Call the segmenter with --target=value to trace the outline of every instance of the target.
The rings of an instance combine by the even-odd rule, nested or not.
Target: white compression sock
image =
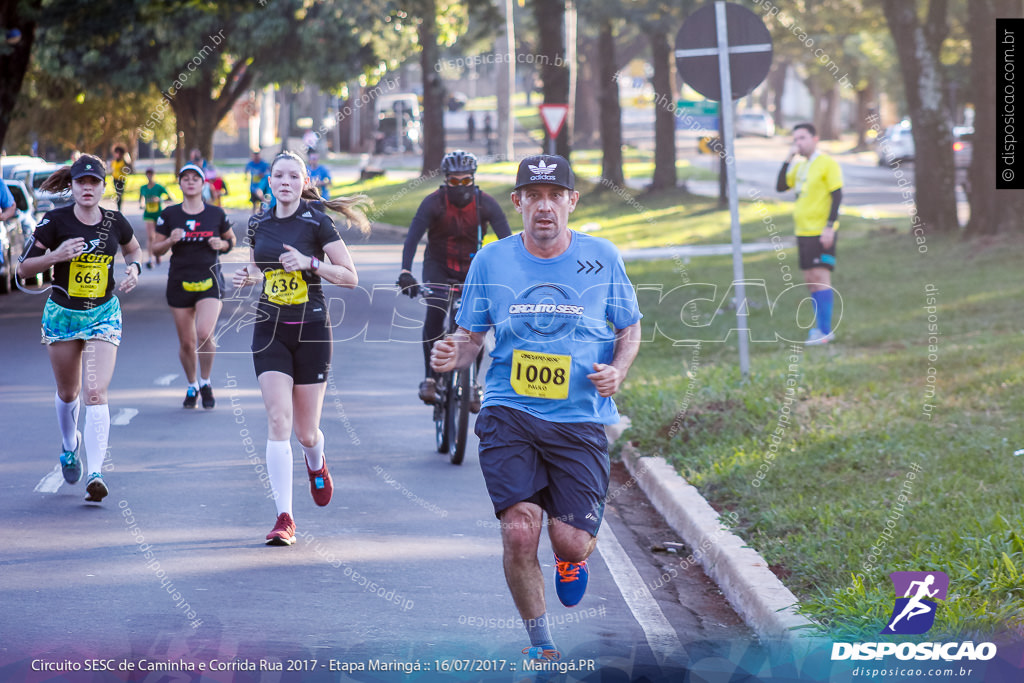
[[[77,434],[77,424],[79,412],[79,401],[77,397],[73,402],[66,403],[60,398],[59,394],[55,394],[55,405],[59,427],[62,437],[63,449],[67,451],[73,451],[78,447]]]
[[[109,408],[107,404],[86,406],[86,416],[84,432],[84,441],[89,474],[101,473],[108,446],[110,423]]]
[[[278,514],[287,513],[292,514],[293,461],[290,441],[276,441],[268,440],[266,450],[266,464],[271,486],[275,494],[275,498]]]
[[[323,468],[324,464],[324,436],[321,430],[318,429],[318,440],[315,446],[309,448],[302,446],[308,468],[315,472]]]

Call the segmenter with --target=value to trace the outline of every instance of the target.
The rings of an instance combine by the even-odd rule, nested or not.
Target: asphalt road
[[[181,409],[185,385],[173,325],[163,294],[167,265],[144,271],[139,289],[122,297],[125,333],[108,399],[113,420],[106,476],[111,494],[102,504],[86,504],[82,484],[67,486],[55,473],[59,448],[53,405],[54,382],[38,328],[44,296],[17,292],[0,298],[0,518],[0,605],[0,680],[51,680],[39,667],[71,667],[73,673],[53,680],[338,680],[351,662],[357,680],[397,680],[401,673],[357,672],[379,661],[423,669],[411,679],[520,680],[523,676],[522,648],[529,644],[503,580],[499,534],[478,466],[475,436],[460,468],[435,452],[431,412],[415,398],[421,371],[419,338],[420,303],[398,296],[391,287],[401,257],[398,243],[352,246],[362,285],[354,292],[328,288],[336,343],[322,423],[336,489],[331,506],[318,509],[309,497],[300,449],[294,439],[296,546],[282,548],[263,545],[276,513],[261,475],[267,424],[248,349],[251,330],[236,321],[250,301],[227,300],[219,329],[220,350],[212,374],[218,405],[213,411]],[[553,559],[545,540],[540,554],[548,584],[548,608],[564,663],[627,674],[667,675],[705,663],[712,670],[731,647],[749,647],[751,635],[700,569],[679,565],[687,553],[623,472],[617,470],[585,600],[572,610],[560,606],[552,590]],[[88,674],[95,667],[134,667],[127,672]],[[654,545],[678,550],[678,554],[651,552]],[[237,249],[227,259],[240,262],[244,253]]]

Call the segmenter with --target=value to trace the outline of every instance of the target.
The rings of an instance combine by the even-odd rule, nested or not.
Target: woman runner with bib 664
[[[360,197],[323,200],[310,183],[305,164],[294,152],[286,151],[276,156],[271,165],[269,183],[277,202],[274,208],[251,218],[249,229],[250,263],[232,276],[235,288],[262,282],[259,304],[260,319],[254,326],[252,345],[254,365],[268,417],[266,464],[278,511],[276,525],[266,537],[269,545],[292,545],[295,535],[292,502],[293,465],[290,438],[293,428],[304,452],[312,496],[318,507],[329,504],[334,488],[324,457],[324,437],[319,426],[332,349],[332,338],[321,281],[348,288],[356,287],[358,278],[353,261],[331,218],[313,206],[313,202],[341,213],[364,232],[368,232],[368,221],[356,207],[364,198]]]
[[[84,440],[88,468],[87,501],[98,502],[109,494],[101,472],[108,445],[110,419],[107,396],[122,332],[121,307],[114,293],[113,265],[119,245],[127,265],[118,291],[129,292],[135,288],[142,269],[138,261],[140,246],[127,219],[119,212],[99,208],[105,185],[105,164],[97,157],[83,154],[73,165],[54,172],[40,188],[50,192],[62,192],[70,188],[75,204],[49,211],[37,226],[31,245],[23,253],[17,276],[27,279],[54,266],[53,284],[42,318],[42,340],[47,346],[57,386],[55,405],[63,443],[60,462],[64,478],[70,485],[79,482],[83,472],[79,453],[84,436],[77,428],[84,365],[86,414]]]

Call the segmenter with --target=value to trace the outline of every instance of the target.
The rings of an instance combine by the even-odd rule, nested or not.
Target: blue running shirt
[[[570,246],[563,254],[551,259],[538,258],[527,251],[521,234],[489,244],[475,255],[467,276],[457,322],[462,327],[481,334],[493,326],[496,342],[487,376],[483,405],[504,405],[552,422],[593,422],[612,425],[620,419],[613,399],[601,397],[587,375],[593,373],[593,363],[612,363],[616,331],[637,323],[641,317],[634,289],[625,272],[624,265],[616,247],[608,240],[573,231]]]

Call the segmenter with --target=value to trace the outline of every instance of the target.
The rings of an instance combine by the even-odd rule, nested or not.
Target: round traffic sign
[[[724,3],[727,29],[732,101],[745,96],[762,82],[770,69],[772,60],[771,36],[763,21],[749,9],[734,3]],[[718,58],[720,41],[718,35],[715,3],[709,3],[696,11],[687,18],[676,37],[675,52],[677,67],[682,78],[690,86],[708,99],[718,101],[722,100]]]

